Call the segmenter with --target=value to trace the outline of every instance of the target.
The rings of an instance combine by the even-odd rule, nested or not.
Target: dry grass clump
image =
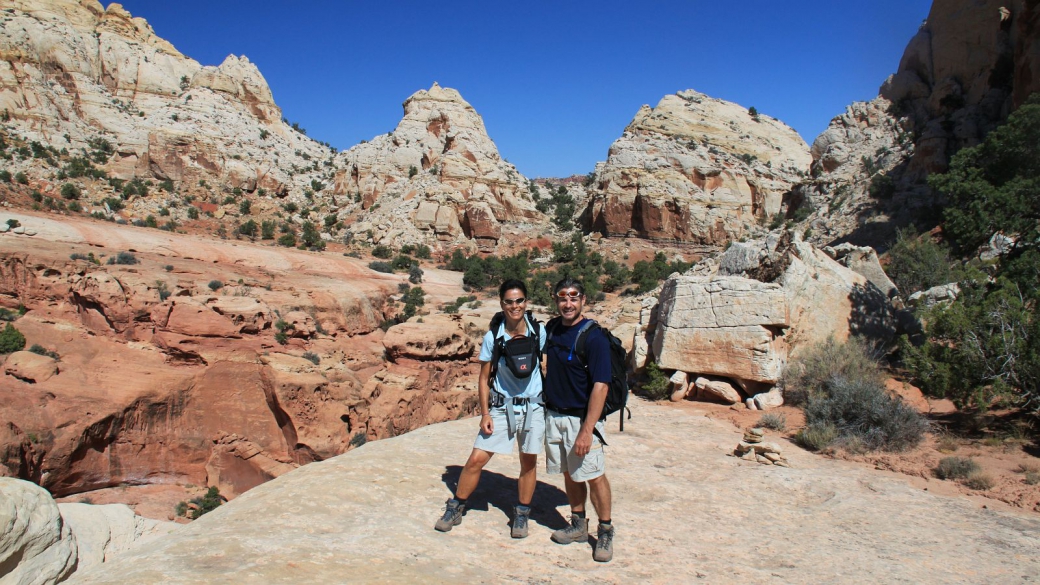
[[[977,462],[971,458],[957,457],[947,457],[941,459],[935,471],[936,476],[940,479],[964,479],[973,474],[981,473],[981,469]]]
[[[959,445],[955,437],[951,435],[945,434],[938,437],[936,441],[936,447],[940,452],[949,453],[955,452],[958,449]]]
[[[971,473],[964,479],[962,483],[971,489],[978,490],[990,490],[995,484],[995,483],[991,476],[981,471],[977,471]]]
[[[831,445],[838,438],[838,430],[834,425],[826,424],[808,426],[797,433],[795,437],[796,442],[808,449],[814,451],[819,451]]]
[[[765,413],[759,420],[756,426],[770,429],[781,432],[786,430],[786,417],[781,413]]]
[[[821,392],[829,381],[838,378],[867,381],[883,385],[883,377],[877,362],[871,355],[870,349],[866,343],[853,336],[846,343],[839,343],[830,336],[827,340],[812,347],[789,365],[783,373],[781,381],[786,403],[798,406],[804,404],[811,395]]]

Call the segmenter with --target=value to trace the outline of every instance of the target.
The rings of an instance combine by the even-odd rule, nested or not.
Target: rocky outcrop
[[[951,157],[961,148],[974,146],[1040,87],[1040,8],[1034,2],[985,0],[934,0],[926,21],[907,45],[896,72],[881,85],[879,98],[866,103],[854,103],[813,142],[813,179],[796,191],[787,214],[802,205],[814,212],[810,221],[814,241],[829,242],[839,239],[876,246],[888,244],[894,237],[893,225],[900,225],[929,214],[941,202],[923,185],[926,175],[945,171]]]
[[[430,241],[452,242],[462,238],[473,239],[484,250],[493,251],[500,236],[500,224],[507,222],[527,222],[545,217],[536,208],[525,179],[513,165],[503,160],[487,133],[482,120],[473,107],[454,89],[441,87],[435,83],[429,90],[420,90],[404,101],[404,117],[392,132],[351,148],[337,157],[338,171],[332,187],[335,197],[356,197],[367,212],[351,229],[352,234],[363,234],[374,242],[398,245]]]
[[[83,570],[108,561],[142,543],[170,532],[176,525],[135,516],[127,506],[115,504],[96,506],[85,504],[56,504],[47,491],[34,484],[16,479],[0,477],[0,578],[6,583],[23,585],[56,583],[64,580],[75,571]]]
[[[387,298],[405,277],[373,273],[360,261],[339,255],[257,246],[69,218],[61,222],[32,215],[6,214],[43,235],[28,242],[12,234],[0,235],[0,305],[10,309],[22,305],[27,313],[9,312],[30,346],[42,345],[48,355],[19,351],[7,357],[0,376],[0,475],[31,479],[59,496],[118,485],[171,484],[215,485],[230,498],[302,465],[336,456],[367,440],[397,435],[434,421],[454,419],[474,409],[476,364],[470,361],[474,342],[449,318],[444,324],[445,339],[429,337],[426,327],[399,326],[389,347],[427,348],[425,355],[404,352],[397,363],[388,363],[380,324],[394,315]],[[427,265],[431,291],[447,291],[441,302],[457,297],[460,277]],[[133,249],[133,264],[106,264],[114,249]],[[85,249],[93,249],[98,265],[82,256]],[[431,331],[439,331],[437,318],[427,316]]]
[[[587,215],[591,229],[610,236],[634,236],[668,241],[720,245],[755,231],[757,223],[779,212],[784,194],[809,171],[810,158],[807,146],[794,130],[775,119],[729,102],[689,90],[665,97],[654,108],[644,106],[610,149],[606,163],[597,168]]]
[[[0,31],[0,104],[19,135],[58,150],[98,152],[93,162],[102,164],[110,176],[126,179],[138,177],[172,181],[179,191],[209,198],[206,184],[253,193],[260,187],[270,194],[296,193],[302,197],[304,187],[323,176],[306,161],[331,157],[331,151],[285,124],[264,77],[247,58],[230,55],[219,66],[204,66],[178,52],[170,43],[158,37],[144,19],[132,17],[117,3],[105,9],[95,0],[17,0],[9,3]],[[131,201],[131,208],[140,208],[142,216],[166,205],[165,201],[150,205]],[[186,210],[174,210],[173,219],[184,222]],[[29,164],[25,169],[32,176],[45,170]]]
[[[792,231],[780,236],[773,235],[765,239],[731,244],[718,263],[717,273],[706,275],[673,275],[665,282],[659,295],[651,347],[655,362],[665,370],[688,373],[694,381],[680,396],[687,398],[732,404],[745,403],[750,408],[765,410],[783,404],[783,394],[769,389],[778,382],[789,357],[810,346],[830,338],[841,341],[854,334],[873,339],[891,340],[898,326],[897,315],[889,296],[872,283],[887,280],[870,248],[843,248],[843,258],[854,257],[862,261],[864,272],[878,271],[870,280],[798,238]],[[672,397],[680,395],[679,384],[673,382]]]

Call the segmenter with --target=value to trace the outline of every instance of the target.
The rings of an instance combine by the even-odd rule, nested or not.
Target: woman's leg
[[[521,466],[520,473],[518,480],[518,497],[520,505],[529,506],[531,503],[536,485],[538,455],[534,454],[520,453],[520,462]]]
[[[464,500],[468,499],[477,486],[482,470],[492,456],[492,453],[474,447],[461,473],[455,495],[456,499]]]

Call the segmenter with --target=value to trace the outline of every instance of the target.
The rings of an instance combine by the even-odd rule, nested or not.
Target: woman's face
[[[506,316],[515,321],[521,319],[526,308],[526,304],[527,300],[523,292],[519,289],[511,289],[506,291],[501,301],[502,308]]]

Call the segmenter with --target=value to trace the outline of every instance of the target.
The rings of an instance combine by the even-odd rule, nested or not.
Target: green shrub
[[[247,215],[251,214],[251,202],[249,199],[245,199],[239,203],[239,210],[242,215]]]
[[[962,479],[967,478],[970,474],[979,472],[981,469],[977,462],[970,458],[958,457],[952,456],[941,459],[935,470],[935,475],[940,479]]]
[[[306,351],[302,356],[303,358],[308,360],[312,362],[312,363],[316,365],[320,364],[320,357],[315,353],[310,351]]]
[[[795,435],[796,442],[808,449],[814,451],[819,451],[828,447],[838,438],[838,431],[836,427],[831,424],[824,423],[820,424],[810,425],[804,428]]]
[[[134,265],[140,262],[132,252],[123,251],[114,256],[109,257],[107,261],[107,265]]]
[[[762,427],[781,432],[786,430],[786,417],[781,413],[767,413],[761,416],[756,426]]]
[[[363,445],[367,442],[367,434],[363,431],[357,431],[352,437],[349,442],[349,445],[354,448],[359,447]]]
[[[22,350],[25,346],[26,340],[23,334],[10,323],[7,323],[4,329],[0,333],[0,354],[8,354],[13,352]]]
[[[953,268],[955,262],[951,259],[949,250],[945,245],[934,242],[930,236],[919,237],[914,228],[898,229],[896,239],[887,254],[889,261],[885,271],[896,285],[903,296],[908,297],[912,293],[928,289],[935,286],[959,281],[962,275]]]
[[[76,200],[80,198],[81,194],[80,188],[71,183],[64,183],[61,188],[61,194],[63,198],[70,200]]]
[[[409,276],[408,278],[409,282],[416,285],[421,283],[424,272],[417,264],[412,264],[409,269]]]
[[[389,246],[383,245],[376,245],[372,250],[372,256],[376,258],[385,259],[390,259],[393,255],[393,251]]]
[[[284,234],[278,238],[277,243],[282,246],[287,247],[294,247],[296,244],[296,237],[294,233],[290,232]]]
[[[645,370],[646,380],[641,387],[642,392],[649,398],[653,400],[661,400],[669,398],[669,377],[660,368],[656,362],[648,361]]]
[[[28,351],[36,354],[45,356],[50,357],[56,360],[61,359],[58,353],[52,350],[49,350],[42,346],[38,344],[33,344]]]
[[[216,291],[223,288],[224,284],[222,281],[214,279],[216,280],[211,280],[208,284],[208,288],[212,291]]]
[[[198,507],[191,512],[191,519],[197,519],[220,506],[223,502],[217,486],[211,486],[203,497],[194,498],[190,501]]]
[[[175,516],[180,517],[186,517],[188,509],[188,504],[184,501],[180,501],[175,507]]]
[[[197,220],[199,217],[199,209],[193,206],[189,206],[187,210],[187,214],[189,219],[193,220]]]
[[[813,427],[830,424],[836,428],[839,440],[855,440],[872,450],[900,451],[916,446],[923,438],[929,426],[924,418],[912,408],[887,393],[883,385],[876,380],[835,377],[825,383],[820,391],[810,394],[804,408],[807,425]]]
[[[379,261],[373,261],[368,264],[368,267],[372,270],[383,273],[393,273],[393,268],[391,264],[387,262]]]

